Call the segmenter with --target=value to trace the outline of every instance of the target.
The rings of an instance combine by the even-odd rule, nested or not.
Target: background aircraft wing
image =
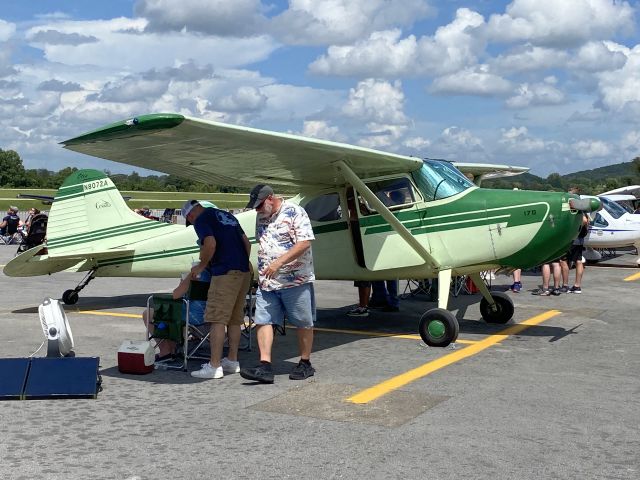
[[[632,195],[639,199],[640,195],[640,185],[634,185],[630,186],[622,187],[602,193],[598,195],[606,196],[620,194]]]
[[[528,167],[511,166],[507,165],[471,163],[457,162],[453,162],[454,166],[460,170],[464,175],[469,174],[473,175],[473,180],[478,186],[485,179],[491,179],[519,175],[530,170]]]
[[[18,194],[15,198],[26,199],[40,200],[43,204],[47,205],[51,205],[54,200],[53,196],[40,195],[32,194]]]
[[[413,171],[421,167],[422,159],[373,150],[362,147],[192,118],[176,114],[150,114],[119,122],[62,142],[65,148],[93,156],[213,184],[228,185],[265,183],[296,186],[314,185],[327,186],[344,184],[344,180],[333,164],[339,160],[344,160],[361,179],[388,174]]]

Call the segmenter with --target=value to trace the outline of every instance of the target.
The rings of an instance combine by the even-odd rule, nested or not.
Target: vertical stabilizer
[[[101,251],[134,243],[148,238],[149,230],[168,227],[167,224],[145,218],[135,213],[129,208],[113,182],[101,171],[89,169],[83,169],[75,172],[67,178],[57,192],[50,212],[47,230],[47,244],[50,255],[59,255],[79,250],[84,252]]]

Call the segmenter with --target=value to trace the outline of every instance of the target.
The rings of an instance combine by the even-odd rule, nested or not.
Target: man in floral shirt
[[[256,239],[259,243],[258,258],[258,267],[260,287],[256,297],[256,312],[255,319],[260,356],[260,364],[255,367],[241,369],[241,376],[247,379],[265,383],[273,383],[274,377],[271,362],[271,352],[273,341],[273,325],[282,325],[286,314],[288,322],[297,327],[298,344],[301,358],[288,377],[293,380],[302,380],[314,375],[315,371],[310,362],[313,339],[313,325],[315,320],[314,275],[311,241],[315,239],[307,213],[302,207],[275,196],[272,188],[267,185],[257,185],[251,192],[247,208],[255,208],[257,212],[256,225]]]

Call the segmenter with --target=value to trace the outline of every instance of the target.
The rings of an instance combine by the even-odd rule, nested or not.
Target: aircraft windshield
[[[598,197],[601,201],[604,209],[610,214],[611,214],[613,218],[617,219],[628,212],[624,208],[617,203],[605,197]]]
[[[427,201],[445,198],[455,195],[475,185],[452,165],[448,162],[440,160],[433,160],[427,159],[420,170],[412,173],[414,180],[422,192]]]

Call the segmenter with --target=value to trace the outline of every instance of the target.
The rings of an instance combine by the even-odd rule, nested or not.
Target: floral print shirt
[[[292,248],[297,242],[315,239],[309,218],[305,210],[297,204],[284,201],[279,210],[269,217],[257,216],[256,223],[256,239],[259,245],[258,256],[258,264],[260,288],[267,291],[283,289],[298,286],[315,280],[311,247],[296,259],[285,265],[270,279],[265,278],[262,272],[272,262]]]

